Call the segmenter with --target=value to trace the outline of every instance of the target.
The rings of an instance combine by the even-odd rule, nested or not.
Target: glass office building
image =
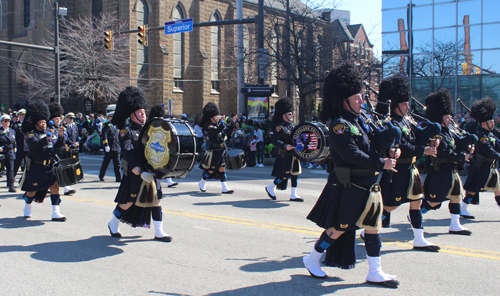
[[[382,0],[382,46],[383,76],[387,77],[391,75],[400,73],[410,78],[415,98],[422,102],[428,94],[443,88],[448,88],[457,99],[461,98],[469,107],[473,101],[488,96],[495,100],[498,110],[500,106],[500,0]],[[461,112],[459,104],[456,112]]]

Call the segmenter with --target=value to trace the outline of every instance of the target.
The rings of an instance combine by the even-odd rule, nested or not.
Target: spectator
[[[243,149],[244,150],[247,161],[248,163],[249,157],[249,151],[250,153],[249,147],[251,139],[251,136],[250,129],[248,126],[245,130],[244,140]]]
[[[246,166],[253,167],[256,165],[256,158],[257,142],[257,138],[254,134],[253,136],[252,134],[251,139],[249,146],[249,160]]]
[[[256,122],[254,124],[254,136],[256,137],[257,145],[257,162],[256,166],[259,167],[264,167],[264,138],[262,128],[260,123]]]
[[[90,135],[84,145],[85,148],[87,153],[94,153],[99,152],[99,151],[101,147],[101,142],[99,133],[98,129],[94,129],[94,131],[91,136]]]
[[[234,127],[232,135],[231,135],[233,139],[233,143],[232,148],[239,149],[243,149],[244,139],[245,135],[244,131],[240,128],[240,126],[239,122],[235,122],[235,127]]]
[[[197,116],[194,121],[194,131],[196,135],[197,139],[197,151],[199,151],[203,142],[203,136],[204,136],[202,127],[199,125],[201,124],[199,119]]]
[[[275,155],[273,152],[274,146],[272,143],[273,132],[271,126],[267,131],[264,137],[265,150],[264,153],[265,157],[275,157]]]

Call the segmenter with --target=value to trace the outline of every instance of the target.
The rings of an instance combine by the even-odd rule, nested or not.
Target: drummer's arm
[[[49,137],[45,137],[41,138],[36,134],[31,134],[31,133],[27,135],[26,140],[26,145],[27,143],[29,149],[31,150],[32,149],[34,150],[41,149],[48,145],[48,143]]]
[[[281,126],[277,126],[274,131],[272,141],[273,145],[279,149],[283,149],[290,150],[294,147],[281,141],[281,138],[285,133],[282,127]]]
[[[135,149],[131,133],[127,130],[126,131],[128,132],[124,133],[122,129],[122,132],[120,132],[120,143],[122,158],[127,162],[128,166],[128,167],[133,169],[140,166],[139,165]]]

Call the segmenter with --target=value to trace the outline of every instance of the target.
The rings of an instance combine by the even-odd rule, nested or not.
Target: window
[[[174,88],[178,89],[182,89],[183,68],[184,48],[184,33],[177,33],[173,35],[173,70],[174,84]],[[184,18],[184,14],[181,7],[178,4],[173,11],[173,17],[172,17],[174,21],[178,20],[182,20]]]
[[[30,23],[30,0],[24,0],[24,27],[28,27]]]
[[[277,57],[280,51],[279,52],[278,43],[278,38],[276,30],[279,30],[276,27],[272,29],[271,34],[271,47],[273,47],[269,49],[270,53],[271,61],[270,59],[271,76],[270,80],[274,90],[275,95],[278,91],[278,68]]]
[[[219,85],[220,81],[219,77],[220,65],[219,53],[220,35],[220,26],[211,26],[211,57],[210,55],[211,61],[211,74],[212,90],[219,92],[218,91],[220,90]],[[218,21],[221,19],[216,12],[210,18],[210,22]]]
[[[456,17],[456,3],[448,3],[444,4],[434,5],[434,27],[445,27],[454,26],[457,24]]]
[[[137,73],[139,78],[141,78],[138,83],[143,84],[147,82],[141,79],[148,79],[148,46],[143,46],[137,43]],[[144,25],[148,25],[149,10],[147,4],[145,0],[140,0],[138,3],[136,12],[137,22],[137,26]]]
[[[102,0],[92,0],[92,16],[95,17],[100,17],[100,15],[102,12]]]

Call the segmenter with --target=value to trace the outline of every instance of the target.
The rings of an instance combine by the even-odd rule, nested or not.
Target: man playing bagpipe
[[[120,131],[119,139],[121,150],[122,160],[122,164],[124,172],[118,192],[115,199],[117,205],[113,213],[112,218],[107,225],[112,237],[122,237],[119,228],[119,223],[123,222],[134,227],[141,227],[150,228],[151,217],[155,228],[155,235],[154,239],[165,242],[170,242],[173,238],[163,231],[162,211],[160,203],[162,197],[161,184],[159,180],[155,179],[151,173],[147,172],[141,172],[138,156],[139,150],[138,145],[140,132],[146,121],[146,115],[145,111],[147,104],[143,91],[136,87],[128,86],[119,96],[112,122]],[[128,118],[130,119],[129,124],[125,124]]]
[[[24,198],[25,202],[24,213],[24,218],[30,218],[32,214],[32,202],[42,203],[49,189],[51,194],[50,196],[53,210],[52,221],[66,221],[66,217],[60,213],[60,201],[59,187],[56,181],[56,174],[53,165],[55,161],[56,150],[64,146],[65,143],[64,130],[63,126],[56,129],[57,134],[52,134],[47,131],[47,122],[50,116],[49,107],[42,101],[36,101],[29,104],[22,127],[26,137],[25,141],[29,150],[26,159],[25,171],[21,180],[22,191],[25,191]]]
[[[397,172],[389,171],[384,171],[381,178],[380,183],[383,201],[384,202],[383,223],[383,227],[389,227],[390,219],[390,213],[404,203],[409,203],[409,213],[408,217],[412,226],[414,235],[413,248],[417,250],[432,251],[439,251],[439,247],[425,240],[423,232],[422,221],[422,214],[420,210],[421,201],[424,196],[422,183],[418,169],[416,167],[416,159],[426,155],[435,157],[437,152],[436,147],[421,145],[417,144],[417,136],[416,132],[418,128],[414,122],[410,122],[409,114],[412,91],[407,79],[399,74],[385,79],[380,83],[378,101],[376,111],[383,114],[387,113],[389,107],[393,125],[400,129],[402,133],[401,142],[399,146],[401,150],[401,155],[397,162],[396,168]],[[427,134],[424,143],[428,141],[433,135]],[[390,106],[380,103],[390,101]],[[437,127],[436,134],[441,130]]]
[[[457,136],[458,130],[453,126],[452,111],[452,95],[446,88],[431,94],[425,99],[426,111],[426,117],[431,121],[441,124],[441,132],[434,137],[441,142],[437,148],[437,157],[433,157],[424,183],[425,200],[422,202],[421,211],[424,214],[431,210],[439,209],[444,201],[449,200],[449,210],[451,217],[451,221],[449,229],[450,234],[470,235],[471,231],[464,227],[460,223],[460,200],[464,196],[461,179],[458,173],[459,166],[463,166],[465,162],[469,160],[470,154],[474,151],[468,151],[461,145]]]
[[[334,67],[329,73],[325,80],[324,88],[323,107],[321,115],[321,120],[332,119],[329,129],[329,146],[334,168],[329,174],[328,181],[316,204],[307,217],[325,230],[316,242],[310,254],[303,258],[304,265],[313,277],[323,278],[327,275],[321,270],[320,261],[323,252],[327,250],[332,253],[333,261],[331,265],[346,269],[353,268],[356,261],[355,250],[355,231],[360,228],[366,229],[364,237],[369,271],[366,279],[368,283],[392,288],[396,288],[400,282],[394,280],[396,276],[387,274],[382,271],[380,256],[381,242],[380,231],[381,227],[382,201],[380,194],[380,187],[377,183],[378,174],[385,169],[394,170],[397,161],[392,158],[382,158],[378,156],[377,150],[360,115],[363,101],[362,89],[363,85],[361,75],[357,67],[351,63],[345,62]],[[389,153],[395,158],[397,153],[393,148]],[[386,138],[391,142],[388,146],[394,142],[394,138]]]
[[[495,148],[497,139],[492,132],[495,127],[493,117],[496,110],[495,104],[491,98],[485,98],[472,104],[470,116],[478,122],[479,126],[477,135],[479,139],[475,145],[474,156],[474,160],[464,186],[467,193],[461,204],[461,217],[469,219],[476,218],[470,214],[467,208],[476,195],[483,191],[495,191],[495,199],[500,208],[500,195],[496,194],[500,191],[499,173],[498,175],[497,164],[500,160],[500,154]]]
[[[208,134],[209,141],[207,144],[207,151],[199,166],[203,170],[202,178],[198,184],[201,191],[206,193],[206,181],[209,179],[215,179],[219,178],[221,182],[223,194],[231,194],[235,192],[227,186],[227,176],[225,170],[225,160],[224,156],[226,152],[224,141],[226,134],[226,126],[224,122],[220,121],[219,114],[220,114],[218,106],[214,102],[209,102],[204,106],[203,113],[203,117],[201,123],[204,132]]]
[[[275,105],[275,113],[273,118],[274,130],[272,141],[273,145],[278,148],[279,152],[276,158],[271,176],[275,177],[275,179],[272,183],[265,187],[266,192],[271,199],[275,200],[276,196],[274,190],[286,190],[288,181],[290,178],[291,190],[290,201],[303,202],[303,199],[299,197],[296,193],[298,182],[298,176],[301,172],[300,162],[291,152],[293,148],[291,133],[295,126],[293,123],[293,101],[289,98],[281,98]]]

